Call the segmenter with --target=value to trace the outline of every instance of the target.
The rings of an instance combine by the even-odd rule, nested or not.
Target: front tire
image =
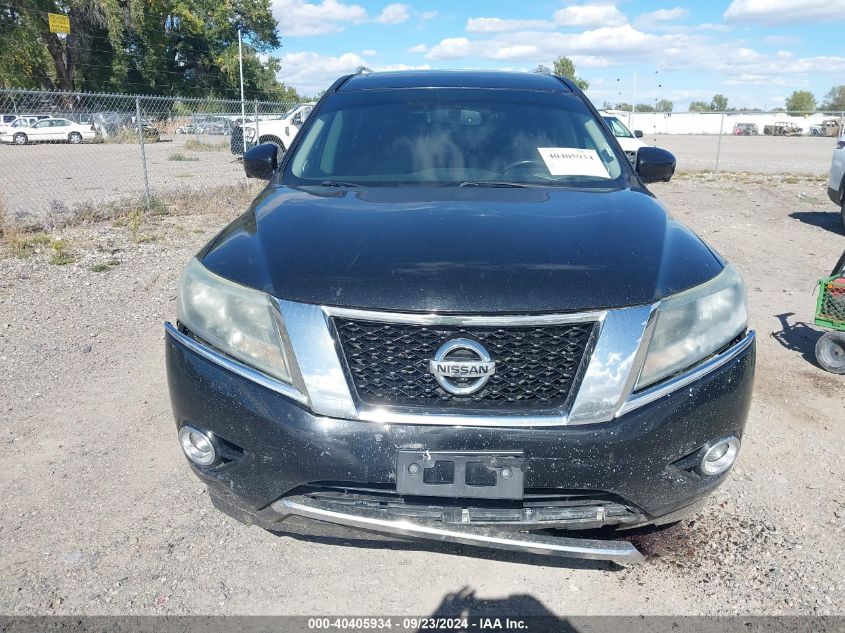
[[[19,145],[26,145],[28,142],[28,137],[23,133],[18,133],[13,136],[14,144]]]
[[[817,342],[815,350],[817,359],[822,368],[834,374],[845,374],[845,332],[826,332]]]
[[[286,151],[283,143],[278,137],[274,136],[268,136],[259,138],[259,143],[270,143],[276,145],[277,147],[279,158]]]
[[[77,132],[73,132],[69,134],[68,139],[69,143],[74,144],[80,144],[82,141],[82,135]]]

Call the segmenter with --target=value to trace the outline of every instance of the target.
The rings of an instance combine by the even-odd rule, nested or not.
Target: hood
[[[550,188],[512,189],[469,188],[372,188],[326,192],[323,188],[306,191],[271,185],[257,198],[249,212],[231,224],[199,255],[205,265],[216,274],[285,299],[316,304],[389,310],[482,313],[564,312],[645,304],[709,280],[721,270],[722,264],[692,231],[670,218],[661,204],[645,191],[574,191]]]

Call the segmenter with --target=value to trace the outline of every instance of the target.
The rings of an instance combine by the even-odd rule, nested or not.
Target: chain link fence
[[[60,217],[81,206],[130,198],[150,204],[159,196],[194,190],[212,189],[246,181],[239,159],[245,147],[268,140],[286,148],[314,104],[80,93],[66,93],[0,89],[0,206],[5,207],[6,218],[22,225],[35,224],[41,216]],[[642,142],[662,146],[676,154],[679,170],[714,170],[823,175],[829,167],[832,148],[845,120],[845,113],[725,112],[658,112],[654,113],[609,111],[632,130],[643,132]]]
[[[24,225],[35,222],[40,216],[72,213],[78,206],[140,198],[149,204],[157,197],[190,189],[202,190],[245,181],[240,159],[245,146],[253,145],[286,122],[285,115],[298,109],[299,103],[202,99],[104,94],[0,90],[0,179],[2,183],[2,201],[7,218]],[[296,133],[296,125],[288,125],[289,137]],[[285,141],[274,136],[268,139],[283,145]],[[245,122],[246,138],[240,129]]]

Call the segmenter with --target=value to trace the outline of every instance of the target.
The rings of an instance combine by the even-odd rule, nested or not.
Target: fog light
[[[739,450],[740,442],[735,436],[718,441],[705,449],[699,467],[700,471],[705,475],[711,476],[722,474],[730,468],[736,459]]]
[[[186,425],[180,428],[179,433],[179,439],[184,452],[189,459],[194,463],[201,466],[207,466],[213,464],[217,459],[217,453],[213,443],[207,433],[193,426]]]

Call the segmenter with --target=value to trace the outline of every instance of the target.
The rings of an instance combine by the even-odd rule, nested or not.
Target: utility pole
[[[245,109],[244,94],[243,71],[242,42],[242,32],[240,28],[238,30],[239,52],[240,85],[242,120],[242,124],[241,128],[242,132],[243,152],[246,153],[245,122]]]

